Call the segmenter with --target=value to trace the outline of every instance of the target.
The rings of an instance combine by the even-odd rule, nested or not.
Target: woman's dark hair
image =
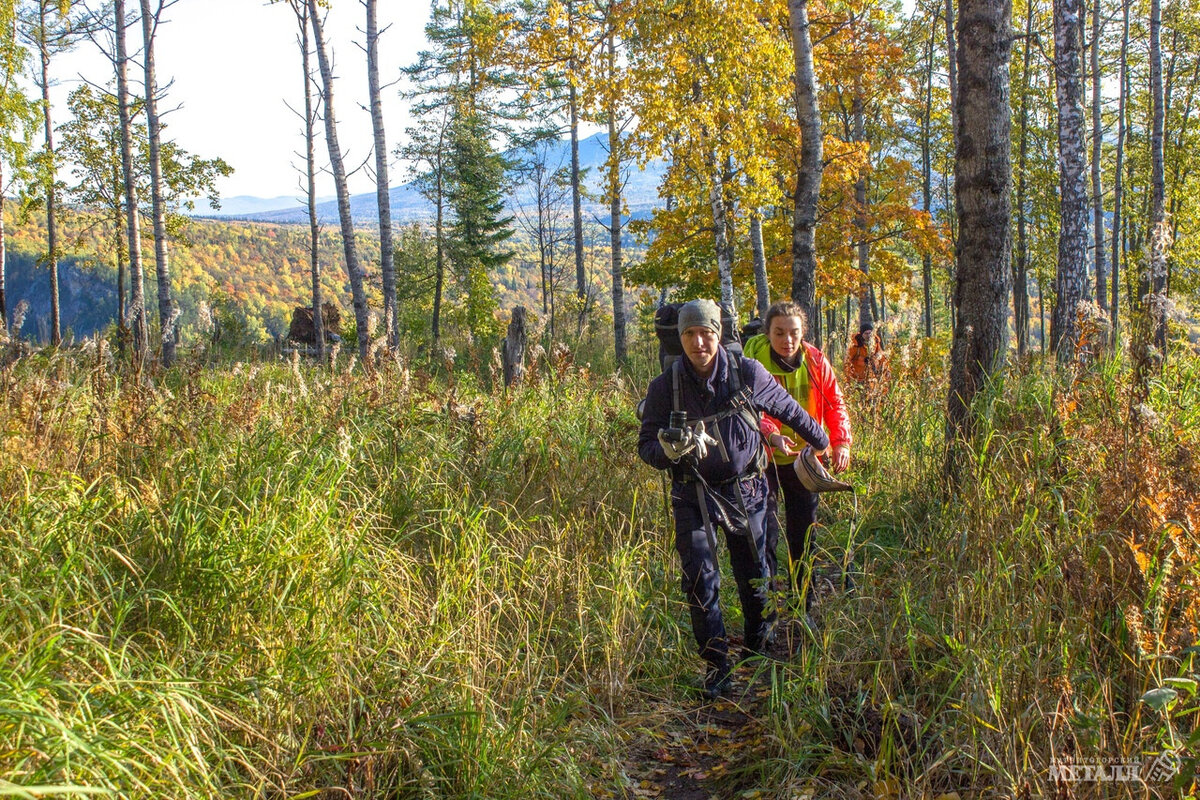
[[[771,324],[774,318],[782,316],[786,317],[795,316],[801,319],[802,329],[807,330],[808,327],[806,315],[802,307],[796,302],[789,300],[785,300],[776,302],[770,306],[765,316],[763,327],[764,331],[769,333]]]

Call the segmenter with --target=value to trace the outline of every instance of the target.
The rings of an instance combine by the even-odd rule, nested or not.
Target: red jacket
[[[770,358],[769,343],[764,335],[753,337],[747,341],[744,350],[746,355],[760,361],[780,384],[787,388],[816,421],[828,430],[832,447],[850,445],[852,441],[850,422],[841,390],[831,366],[819,348],[803,341],[807,381],[797,381]],[[776,420],[765,422],[764,435],[774,432],[781,432],[788,436],[792,433],[787,430],[770,430],[771,426],[782,428]],[[795,459],[775,453],[776,463],[788,463]],[[801,383],[807,383],[807,393],[800,390]]]

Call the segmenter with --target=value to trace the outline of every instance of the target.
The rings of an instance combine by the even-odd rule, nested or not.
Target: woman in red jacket
[[[835,473],[845,471],[850,463],[851,430],[843,395],[828,361],[817,347],[803,341],[805,321],[802,309],[793,301],[780,301],[771,306],[765,318],[765,333],[753,337],[744,344],[744,356],[758,360],[816,421],[828,430],[830,441],[829,464]],[[777,572],[777,544],[779,536],[778,497],[782,492],[786,513],[786,536],[790,559],[789,586],[805,599],[805,610],[810,609],[807,566],[811,545],[811,528],[817,519],[818,495],[804,488],[792,467],[799,451],[794,433],[781,424],[779,433],[771,436],[773,468],[768,468],[769,493],[765,531],[768,563],[773,577]]]

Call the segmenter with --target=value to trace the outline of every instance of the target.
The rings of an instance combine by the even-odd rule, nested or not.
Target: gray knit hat
[[[678,330],[681,336],[688,327],[701,326],[709,328],[719,335],[722,329],[721,322],[721,310],[717,303],[707,299],[701,299],[688,302],[681,307],[678,314]]]

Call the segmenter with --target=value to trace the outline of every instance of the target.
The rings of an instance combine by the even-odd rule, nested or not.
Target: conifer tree
[[[502,157],[494,151],[488,138],[488,128],[480,112],[459,108],[451,125],[447,198],[455,213],[450,232],[448,253],[460,284],[466,287],[468,325],[473,336],[486,342],[497,335],[496,303],[490,276],[513,256],[513,252],[503,249],[503,243],[512,236],[511,217],[502,216],[505,198],[502,189],[505,167]]]

